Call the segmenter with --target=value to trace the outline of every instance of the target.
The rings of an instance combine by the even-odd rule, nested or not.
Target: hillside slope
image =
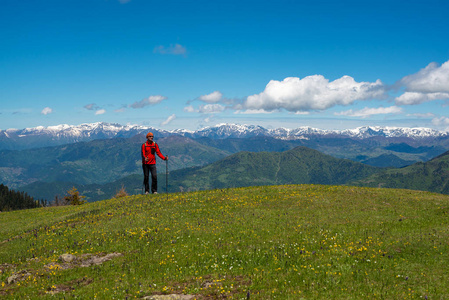
[[[449,273],[446,266],[449,256],[449,221],[447,217],[449,197],[445,195],[405,190],[315,185],[282,185],[171,194],[127,197],[74,206],[44,208],[0,213],[0,299],[140,299],[154,295],[188,295],[198,300],[215,299],[363,299],[370,298],[393,299],[449,299]]]
[[[445,194],[449,194],[449,152],[447,152],[427,162],[422,162],[416,163],[410,166],[399,169],[391,169],[373,175],[364,179],[358,180],[350,184],[362,186],[393,188],[401,188],[430,191]]]

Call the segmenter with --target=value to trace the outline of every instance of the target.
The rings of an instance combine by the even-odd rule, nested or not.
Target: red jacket
[[[155,154],[157,154],[161,159],[166,160],[166,156],[165,158],[160,151],[158,146],[157,143],[153,142],[150,144],[148,141],[143,144],[142,145],[141,149],[142,161],[143,164],[156,164],[156,159]],[[148,158],[147,162],[144,158]]]

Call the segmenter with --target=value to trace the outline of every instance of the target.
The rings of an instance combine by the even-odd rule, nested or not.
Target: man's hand
[[[167,157],[166,155],[165,160],[168,160],[168,156]]]

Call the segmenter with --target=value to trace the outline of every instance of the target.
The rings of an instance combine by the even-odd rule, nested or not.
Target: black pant
[[[151,188],[151,192],[153,193],[157,192],[157,176],[156,165],[154,164],[142,164],[144,176],[144,180],[143,183],[145,187],[145,192],[149,192],[149,174],[151,171],[151,177],[152,181]]]

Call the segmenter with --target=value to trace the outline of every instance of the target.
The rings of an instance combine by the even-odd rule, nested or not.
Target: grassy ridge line
[[[141,297],[147,295],[169,293],[196,295],[196,299],[245,299],[249,290],[252,299],[359,299],[363,298],[408,299],[420,298],[443,299],[449,296],[449,273],[446,268],[449,257],[448,196],[417,191],[312,185],[285,185],[219,190],[152,196],[135,196],[92,203],[77,207],[49,208],[4,213],[0,214],[2,240],[12,239],[0,245],[0,296],[7,299],[46,297],[75,297],[83,299]],[[124,255],[98,266],[77,267],[67,270],[58,267],[58,257],[64,253],[71,253],[79,257],[87,253],[97,254],[118,252]],[[8,284],[7,279],[13,274],[24,270],[30,274],[21,281]]]
[[[65,206],[36,209],[27,209],[16,211],[9,213],[4,212],[0,214],[1,225],[0,234],[0,243],[8,239],[19,237],[21,234],[25,234],[34,229],[38,229],[42,227],[48,227],[53,225],[54,223],[67,218],[75,214],[79,211],[83,211],[87,209],[93,209],[91,204],[89,207],[85,206]]]

